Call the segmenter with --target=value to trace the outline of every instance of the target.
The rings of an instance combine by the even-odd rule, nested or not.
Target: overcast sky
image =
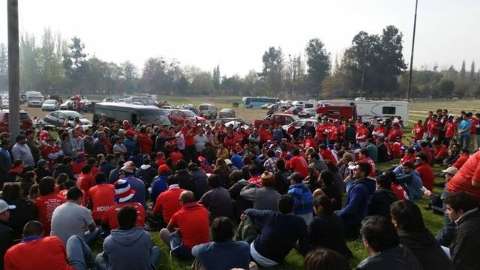
[[[222,73],[243,75],[252,69],[262,69],[261,56],[269,46],[281,46],[285,55],[302,54],[308,39],[319,37],[333,57],[349,46],[354,35],[361,30],[378,34],[385,25],[396,25],[404,34],[404,53],[407,64],[409,60],[413,24],[414,0],[218,0],[56,0],[19,0],[21,30],[40,36],[44,28],[49,27],[55,32],[60,32],[64,38],[79,36],[85,43],[87,53],[108,61],[121,62],[129,59],[141,68],[147,58],[161,56],[177,59],[183,65],[194,65],[209,71],[218,64],[221,68]],[[473,59],[480,65],[480,0],[419,0],[415,67],[426,66],[430,68],[437,63],[442,69],[454,64],[458,68],[462,61],[466,59],[468,67]],[[0,0],[0,42],[6,42],[7,37],[6,0]]]

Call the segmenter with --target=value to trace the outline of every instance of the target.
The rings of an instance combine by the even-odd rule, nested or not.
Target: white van
[[[41,107],[44,101],[44,97],[41,92],[35,91],[27,91],[25,94],[28,108],[29,107]]]

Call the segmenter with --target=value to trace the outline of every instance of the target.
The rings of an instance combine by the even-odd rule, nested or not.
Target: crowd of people
[[[159,126],[100,120],[85,131],[79,123],[73,128],[37,127],[11,139],[8,133],[0,133],[0,249],[1,267],[6,270],[57,269],[86,269],[145,270],[157,269],[162,253],[151,237],[156,233],[175,259],[191,261],[193,269],[257,269],[281,265],[291,250],[296,249],[305,259],[305,270],[351,269],[352,253],[346,241],[360,238],[369,256],[355,268],[368,270],[445,269],[480,270],[480,262],[475,256],[480,244],[480,169],[480,114],[464,113],[454,117],[446,110],[439,110],[413,126],[411,140],[407,140],[402,119],[330,119],[319,115],[316,127],[309,122],[290,133],[277,124],[264,124],[257,128],[242,125],[226,126],[220,123],[186,123],[178,126]],[[432,209],[445,215],[444,227],[436,237],[426,228],[417,200],[430,199]],[[442,166],[445,183],[435,183],[433,166]],[[378,170],[379,164],[394,164],[386,170]]]

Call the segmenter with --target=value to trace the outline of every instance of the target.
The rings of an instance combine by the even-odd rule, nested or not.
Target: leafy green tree
[[[28,34],[24,34],[20,40],[20,90],[37,90],[39,80],[41,76],[38,62],[39,56],[39,51],[36,45],[36,41],[35,37]]]
[[[466,64],[465,60],[463,60],[460,72],[460,79],[461,81],[465,81],[466,79]]]
[[[262,79],[264,80],[267,86],[267,90],[266,95],[275,95],[283,90],[283,71],[284,67],[283,58],[283,54],[281,48],[270,47],[263,55],[262,59],[263,63],[263,70],[261,74]]]
[[[470,75],[470,81],[475,81],[476,79],[476,70],[475,63],[473,60],[471,64]]]
[[[443,97],[452,96],[454,93],[455,89],[455,85],[454,81],[450,80],[442,80],[439,85],[438,90],[438,97]]]
[[[314,95],[320,91],[322,83],[329,74],[331,68],[330,53],[327,52],[323,43],[317,38],[310,40],[307,45],[305,51],[306,51],[308,70],[308,78],[312,86]]]
[[[221,78],[220,67],[218,66],[216,66],[213,71],[213,80],[214,88],[218,94],[219,93],[220,93],[221,82]]]
[[[85,78],[87,74],[88,68],[87,56],[84,52],[85,46],[77,36],[71,39],[71,43],[68,47],[68,51],[64,52],[63,59],[63,64],[65,72],[66,77],[68,80],[67,84],[69,85],[73,92],[76,92],[82,94],[86,91]]]

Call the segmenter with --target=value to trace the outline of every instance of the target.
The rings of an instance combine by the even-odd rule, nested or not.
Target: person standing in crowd
[[[211,227],[212,242],[197,245],[192,248],[192,254],[198,261],[199,265],[205,269],[212,270],[218,270],[238,268],[245,269],[249,269],[250,257],[250,252],[249,243],[242,241],[233,241],[234,231],[234,224],[228,217],[218,217],[213,220]]]
[[[100,270],[128,270],[132,269],[145,270],[152,270],[158,265],[160,257],[160,249],[154,245],[149,234],[142,228],[136,226],[137,216],[137,210],[129,205],[121,208],[117,215],[119,228],[112,230],[110,235],[103,241],[103,252],[97,255],[96,263]]]
[[[35,161],[29,146],[26,143],[26,137],[22,135],[18,135],[16,139],[16,142],[13,146],[11,150],[13,160],[21,160],[26,167],[34,167],[35,165]]]
[[[265,210],[247,209],[241,219],[249,218],[261,231],[250,246],[250,254],[254,261],[262,267],[272,267],[282,263],[284,259],[291,250],[297,246],[304,247],[307,234],[307,227],[303,219],[293,214],[294,206],[294,199],[289,195],[283,195],[280,200],[278,208],[280,212]]]
[[[450,247],[450,253],[455,269],[468,270],[480,269],[480,261],[479,261],[476,253],[480,248],[480,213],[478,201],[470,195],[464,192],[451,194],[445,198],[446,213],[451,221],[456,223],[456,232]]]
[[[343,221],[345,228],[345,236],[348,238],[354,238],[358,235],[361,222],[368,212],[368,203],[375,190],[375,181],[367,177],[370,173],[371,168],[368,163],[358,163],[353,169],[351,177],[347,179],[347,200],[345,206],[340,210],[337,213]]]
[[[458,126],[458,134],[462,150],[464,148],[469,148],[470,140],[471,121],[470,120],[467,115],[464,115],[461,120]]]
[[[32,220],[26,224],[23,230],[23,238],[21,242],[11,247],[5,254],[5,269],[26,270],[36,269],[41,270],[50,270],[54,269],[65,270],[77,270],[70,266],[69,264],[64,244],[61,239],[55,236],[49,236],[43,237],[45,231],[42,224],[38,221]]]
[[[379,216],[370,216],[363,221],[360,232],[364,245],[367,250],[369,257],[364,260],[357,266],[356,270],[382,270],[386,269],[393,270],[421,270],[422,268],[416,257],[412,253],[409,249],[400,245],[399,238],[392,223],[387,218]]]
[[[166,228],[162,229],[160,232],[160,237],[165,244],[171,249],[171,254],[180,258],[192,258],[191,249],[196,245],[206,243],[210,241],[209,217],[208,210],[203,206],[195,201],[194,193],[190,191],[183,191],[180,196],[180,199],[182,206],[171,218]]]

